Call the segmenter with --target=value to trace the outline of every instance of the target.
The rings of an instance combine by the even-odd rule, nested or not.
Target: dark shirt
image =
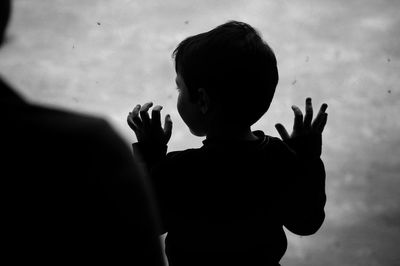
[[[320,158],[310,158],[298,156],[284,144],[280,139],[265,135],[260,131],[256,131],[257,141],[222,141],[205,140],[201,148],[169,153],[165,155],[166,148],[158,150],[142,143],[134,144],[134,150],[142,151],[142,156],[150,169],[163,220],[164,232],[168,232],[166,239],[166,251],[170,266],[183,265],[278,265],[287,248],[287,242],[283,226],[296,234],[309,235],[316,232],[324,221],[325,189],[325,173],[323,164]]]
[[[1,140],[1,151],[2,225],[1,235],[3,260],[16,264],[37,264],[41,265],[76,264],[101,264],[106,263],[113,265],[121,261],[133,265],[162,266],[163,260],[158,236],[157,222],[150,193],[142,172],[133,159],[129,148],[104,119],[36,105],[26,102],[6,84],[0,80]]]

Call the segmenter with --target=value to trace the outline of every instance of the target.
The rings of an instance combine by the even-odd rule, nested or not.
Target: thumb
[[[290,138],[290,137],[287,131],[283,125],[279,123],[278,122],[275,126],[275,127],[278,132],[280,136],[284,142]]]

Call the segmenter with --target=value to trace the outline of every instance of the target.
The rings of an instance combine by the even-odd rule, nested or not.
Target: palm
[[[327,120],[327,113],[325,112],[327,108],[327,104],[322,104],[319,112],[314,121],[312,121],[313,115],[313,110],[311,101],[311,97],[306,99],[305,115],[303,120],[303,115],[300,109],[296,106],[292,106],[295,115],[293,129],[292,133],[289,135],[284,126],[280,124],[276,124],[276,128],[282,139],[286,144],[296,152],[313,156],[321,156],[322,137],[322,133],[326,124]]]
[[[150,101],[142,106],[138,105],[129,114],[127,118],[127,122],[130,127],[135,133],[138,141],[148,143],[159,145],[166,145],[171,137],[172,129],[172,122],[168,114],[165,118],[164,128],[161,127],[161,118],[160,113],[163,106],[155,106],[152,111],[152,116],[150,119],[148,112],[153,105]]]

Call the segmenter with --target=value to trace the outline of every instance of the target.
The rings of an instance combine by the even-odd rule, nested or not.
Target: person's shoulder
[[[280,138],[269,135],[266,135],[267,143],[268,146],[280,149],[284,149],[286,146],[286,145]]]
[[[252,133],[258,138],[257,143],[258,141],[258,147],[264,149],[264,150],[279,149],[284,149],[284,145],[285,147],[286,145],[280,138],[276,137],[266,134],[261,130],[252,131],[254,132]]]
[[[263,144],[263,149],[269,153],[270,153],[277,156],[293,156],[294,154],[287,144],[283,142],[280,138],[268,135],[265,135],[266,139],[264,146]]]
[[[190,148],[188,149],[176,151],[172,151],[167,153],[167,160],[172,161],[177,161],[186,160],[194,156],[199,156],[201,152],[201,149],[197,148]]]
[[[184,170],[184,169],[188,170],[193,169],[194,165],[199,165],[200,161],[204,161],[204,156],[200,148],[190,148],[188,149],[168,152],[164,160],[160,163],[160,167],[164,169],[177,169]]]
[[[28,131],[31,136],[30,140],[34,138],[38,139],[45,138],[51,140],[52,135],[61,137],[68,136],[70,137],[65,139],[88,136],[93,132],[97,132],[96,135],[101,134],[110,134],[112,130],[108,123],[102,118],[68,109],[49,105],[40,104],[35,102],[27,101],[22,98],[13,97],[7,101],[2,102],[1,111],[6,114],[3,122],[8,130],[9,134],[15,134],[16,137]]]
[[[38,120],[40,124],[44,124],[54,128],[55,130],[59,129],[65,132],[77,132],[79,136],[86,137],[84,136],[97,137],[107,137],[107,136],[120,138],[119,136],[106,119],[97,115],[67,109],[59,107],[44,106],[38,105],[32,105],[32,108],[36,109],[33,119]]]
[[[59,107],[45,106],[32,104],[31,107],[33,111],[31,112],[35,116],[31,118],[53,125],[55,127],[61,127],[65,129],[76,130],[89,130],[91,131],[98,130],[98,128],[102,128],[108,131],[112,129],[111,128],[108,123],[105,119],[95,115],[79,112],[74,110],[70,110]]]
[[[54,107],[38,105],[31,105],[31,119],[36,123],[35,127],[39,128],[41,131],[46,130],[49,136],[53,136],[64,137],[60,140],[60,144],[72,145],[72,147],[80,146],[82,152],[88,146],[93,147],[90,149],[100,150],[101,154],[105,154],[107,153],[120,155],[129,154],[129,150],[128,146],[106,119],[92,114],[87,114],[58,107]]]

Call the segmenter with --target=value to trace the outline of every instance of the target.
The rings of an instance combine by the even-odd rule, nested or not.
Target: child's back
[[[153,174],[165,228],[168,233],[166,241],[166,251],[171,265],[203,265],[215,262],[215,265],[225,265],[215,260],[218,258],[230,265],[235,262],[239,265],[253,265],[240,263],[259,262],[263,265],[277,265],[286,250],[286,238],[282,228],[285,222],[285,212],[298,212],[313,206],[317,210],[308,217],[309,223],[296,225],[296,221],[286,221],[290,224],[294,223],[290,229],[295,232],[315,233],[323,220],[323,209],[325,198],[323,192],[318,199],[315,191],[322,192],[324,188],[323,178],[310,186],[296,183],[297,179],[303,178],[304,172],[298,171],[299,167],[295,157],[279,139],[263,135],[258,131],[259,141],[229,141],[225,143],[205,141],[203,148],[169,153],[166,159]],[[324,176],[322,163],[318,161],[319,171],[315,171],[313,176],[304,177],[313,180]],[[299,194],[295,189],[302,189],[301,194],[311,198],[296,199]],[[302,206],[307,201],[311,206]]]
[[[157,196],[165,231],[169,233],[166,239],[166,251],[170,266],[183,265],[279,265],[279,261],[285,252],[287,244],[283,226],[297,234],[308,235],[316,232],[324,221],[325,190],[325,175],[323,163],[320,159],[321,134],[326,122],[325,105],[311,125],[312,115],[311,99],[307,99],[304,123],[301,111],[295,108],[295,129],[290,138],[282,126],[276,127],[287,145],[278,138],[267,136],[261,131],[252,132],[250,128],[267,110],[272,99],[278,79],[275,57],[270,49],[249,25],[232,21],[209,32],[191,37],[182,42],[175,52],[178,92],[178,111],[194,135],[207,136],[202,148],[166,153],[172,125],[168,115],[163,130],[160,124],[160,106],[154,107],[151,120],[147,113],[152,104],[138,105],[128,117],[128,122],[137,135],[139,142],[133,146],[142,156],[150,171]],[[238,61],[227,57],[231,53]],[[234,112],[229,106],[239,108]],[[203,69],[210,63],[210,69]]]

